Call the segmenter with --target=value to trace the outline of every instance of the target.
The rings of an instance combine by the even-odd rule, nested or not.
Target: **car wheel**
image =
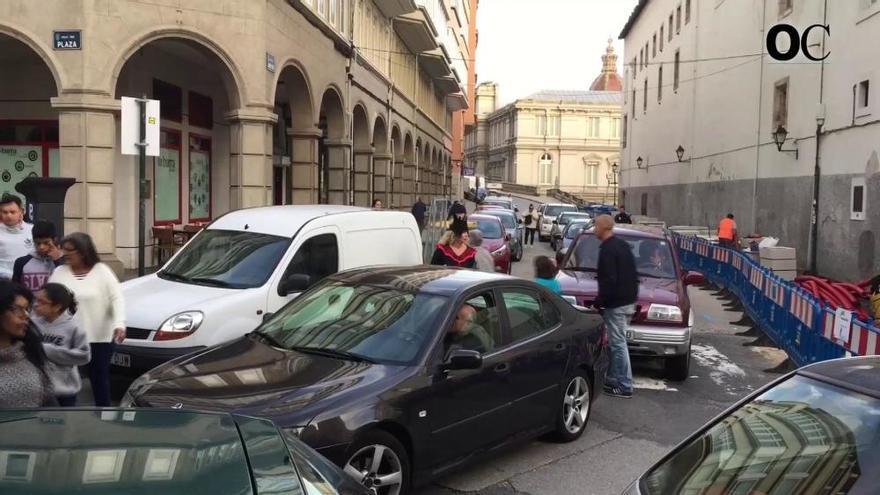
[[[411,471],[408,455],[404,447],[399,440],[389,433],[379,430],[374,430],[366,433],[358,438],[349,448],[346,456],[348,460],[343,468],[345,472],[359,483],[366,487],[369,492],[374,495],[406,495],[409,491]]]
[[[579,370],[568,379],[562,393],[561,406],[555,420],[555,439],[564,442],[570,442],[579,438],[585,430],[591,408],[591,386],[584,370]]]
[[[686,354],[669,358],[666,358],[665,369],[667,375],[670,380],[677,381],[685,381],[689,376],[690,352],[690,348],[688,348],[688,352]]]

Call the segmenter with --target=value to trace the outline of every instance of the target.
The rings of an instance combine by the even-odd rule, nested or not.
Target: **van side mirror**
[[[291,274],[279,284],[278,292],[280,296],[286,296],[290,294],[304,291],[308,289],[312,284],[311,276],[304,274]]]
[[[482,366],[482,356],[477,350],[459,349],[452,349],[449,353],[443,367],[446,370],[465,370],[480,369]]]
[[[685,272],[683,282],[685,286],[697,285],[701,285],[705,283],[705,278],[702,273],[691,271]]]
[[[274,314],[275,313],[269,312],[267,312],[263,314],[262,321],[264,323],[270,320]]]

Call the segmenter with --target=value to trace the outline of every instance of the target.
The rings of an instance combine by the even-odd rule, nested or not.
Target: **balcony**
[[[413,12],[418,9],[412,0],[373,0],[377,7],[378,7],[385,17],[389,18],[393,18]]]
[[[436,49],[431,51],[420,54],[419,59],[426,72],[434,79],[446,77],[450,76],[452,71],[448,62],[448,59],[440,49]]]
[[[460,93],[455,93],[447,96],[446,101],[449,110],[454,112],[468,109],[469,105],[467,100],[464,94]]]
[[[457,80],[453,77],[448,75],[444,77],[435,78],[434,82],[435,84],[435,88],[440,92],[445,95],[461,92],[462,91],[460,85]]]
[[[394,18],[393,23],[395,30],[409,50],[414,53],[419,54],[437,49],[438,45],[436,41],[437,34],[428,18],[427,14],[423,7],[414,11]]]

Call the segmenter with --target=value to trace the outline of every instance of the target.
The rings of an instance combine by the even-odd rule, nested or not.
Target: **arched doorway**
[[[388,133],[385,120],[380,115],[374,123],[373,140],[374,155],[372,169],[373,196],[370,200],[381,199],[385,205],[390,205],[391,201],[389,194],[389,186],[391,159],[389,152]]]
[[[401,202],[398,206],[404,208],[409,209],[415,201],[414,196],[415,191],[416,163],[414,149],[414,142],[411,134],[407,132],[404,139],[403,156],[404,154],[404,185],[403,190],[404,194]]]
[[[294,64],[289,64],[282,69],[275,89],[274,110],[278,118],[273,130],[273,180],[272,195],[274,205],[307,202],[316,185],[314,178],[315,156],[314,114],[311,93],[307,78],[300,68]]]
[[[319,176],[319,202],[323,204],[347,204],[346,189],[347,147],[343,141],[345,134],[345,120],[342,99],[336,89],[330,88],[324,92],[321,103],[319,119],[319,127],[321,131],[321,137],[319,141],[319,160],[318,164]]]
[[[239,108],[242,100],[229,57],[210,46],[181,33],[147,41],[132,48],[127,58],[121,62],[114,85],[114,98],[146,96],[160,101],[161,108],[160,155],[147,158],[146,177],[150,191],[146,203],[146,225],[148,238],[158,239],[162,228],[183,224],[206,223],[228,211],[256,204],[265,204],[267,184],[259,185],[244,179],[243,175],[261,177],[260,173],[250,169],[262,166],[269,167],[268,158],[263,154],[256,160],[246,155],[242,147],[247,126],[240,122],[226,120],[223,116]],[[138,204],[138,169],[136,157],[119,155],[114,178],[116,239],[118,244],[117,253],[122,260],[132,259],[130,246],[137,246]],[[151,264],[148,251],[147,264]]]
[[[360,206],[370,206],[372,193],[370,174],[373,156],[373,148],[370,142],[370,132],[368,115],[363,105],[358,104],[354,107],[353,116],[353,145],[354,155],[351,178],[353,194],[352,204]]]
[[[393,125],[391,135],[391,152],[392,156],[391,177],[389,205],[395,207],[399,205],[403,186],[402,176],[403,178],[403,142],[401,132],[399,126]]]
[[[0,145],[0,194],[14,194],[24,199],[14,188],[19,182],[29,176],[62,176],[59,146],[59,124],[57,112],[52,108],[50,99],[59,95],[55,75],[43,57],[24,42],[11,36],[0,33],[0,66],[7,68],[0,77]],[[71,175],[66,169],[65,174]]]

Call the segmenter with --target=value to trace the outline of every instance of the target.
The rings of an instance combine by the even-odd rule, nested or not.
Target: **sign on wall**
[[[69,30],[65,31],[53,31],[53,46],[55,50],[81,50],[82,46],[81,31],[77,30]]]
[[[170,222],[179,220],[180,204],[180,153],[179,149],[162,148],[154,170],[155,193],[154,198],[156,222]]]
[[[25,198],[15,190],[15,185],[27,177],[42,177],[42,171],[43,159],[41,146],[30,146],[0,145],[0,194],[13,194],[23,199]]]
[[[208,153],[204,152],[191,150],[190,155],[190,219],[205,219],[210,217],[210,185],[209,176],[210,170],[209,157]]]

